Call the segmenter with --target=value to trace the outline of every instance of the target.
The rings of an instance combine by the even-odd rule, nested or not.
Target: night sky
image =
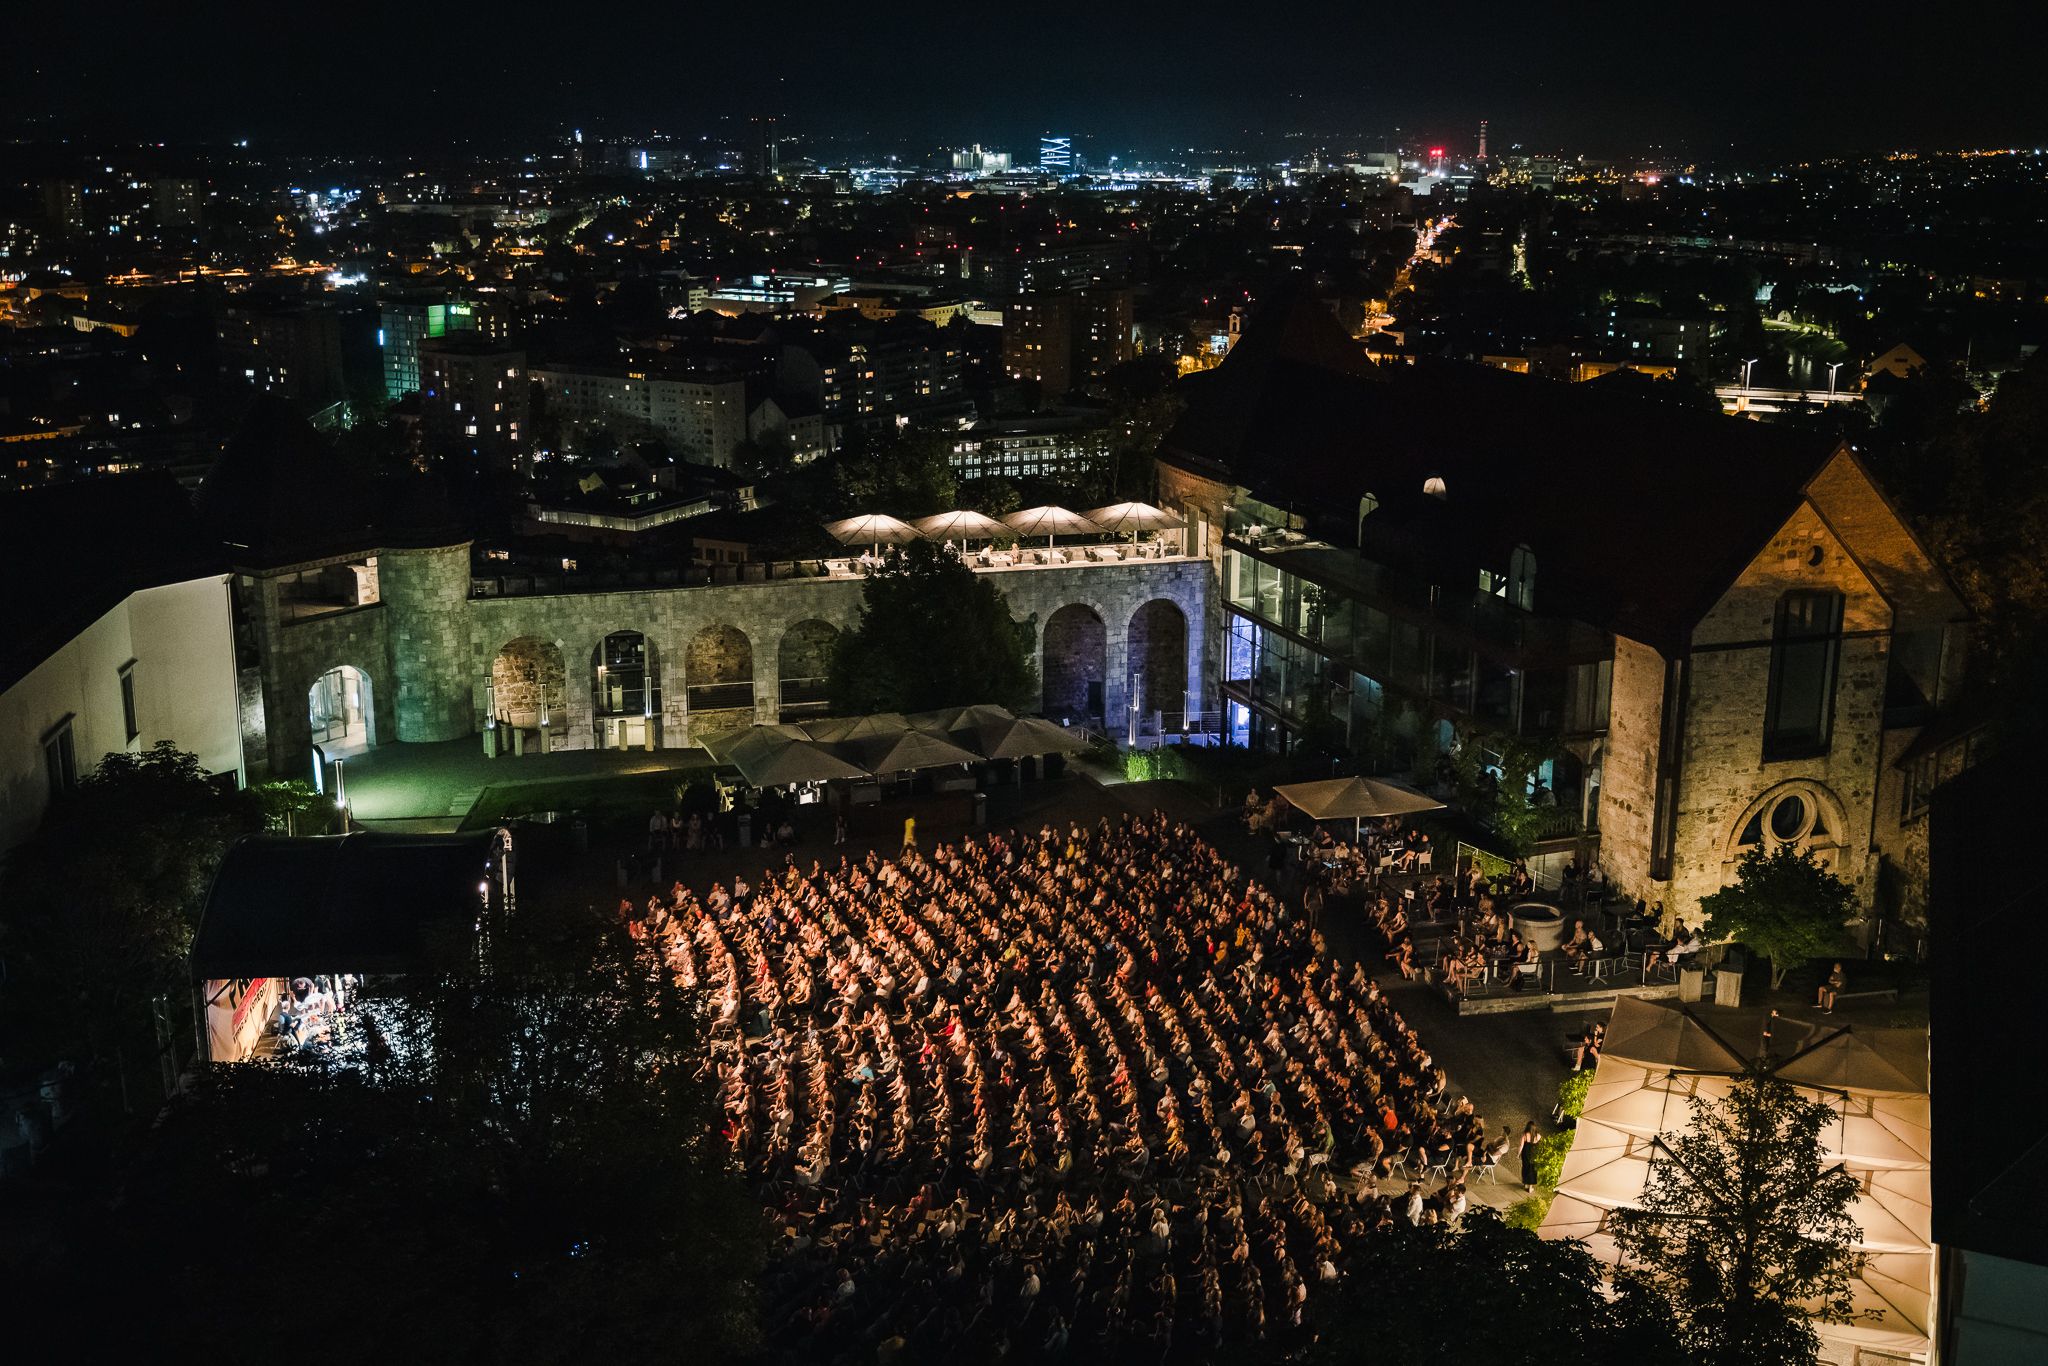
[[[460,4],[17,3],[0,106],[9,133],[78,132],[170,139],[237,137],[395,150],[456,136],[519,140],[578,124],[595,129],[703,132],[719,117],[778,112],[797,134],[918,148],[973,139],[1020,150],[1042,129],[1072,130],[1102,152],[1193,146],[1266,148],[1287,132],[1469,148],[1478,118],[1490,118],[1495,145],[1616,153],[1674,144],[1692,150],[1818,151],[2048,142],[2048,86],[2034,69],[2048,34],[2040,5],[1598,5],[1565,7],[1536,3],[1447,6],[1054,3],[624,4],[611,0],[477,0]]]

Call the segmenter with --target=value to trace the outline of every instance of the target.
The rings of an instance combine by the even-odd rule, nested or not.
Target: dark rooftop
[[[1527,544],[1538,564],[1537,611],[1567,616],[1667,649],[1683,644],[1695,623],[1799,504],[1806,484],[1838,448],[1836,442],[1672,404],[1625,387],[1564,384],[1453,361],[1374,365],[1315,300],[1296,292],[1269,300],[1221,366],[1184,382],[1188,405],[1161,452],[1167,462],[1245,487],[1259,500],[1332,525],[1330,540],[1352,545],[1360,497],[1373,494],[1380,508],[1367,519],[1366,552],[1380,562],[1469,587],[1481,566],[1504,571],[1515,544]],[[1429,479],[1443,480],[1444,497],[1423,494]]]
[[[211,885],[189,958],[195,979],[288,975],[313,972],[401,973],[444,967],[472,949],[483,906],[478,884],[488,881],[496,832],[453,835],[408,835],[362,832],[342,836],[303,838],[252,835],[230,848]]]
[[[168,473],[146,472],[103,477],[0,495],[0,575],[10,587],[0,604],[0,687],[12,686],[89,625],[136,591],[226,572],[228,565],[217,544],[204,534],[183,491]]]

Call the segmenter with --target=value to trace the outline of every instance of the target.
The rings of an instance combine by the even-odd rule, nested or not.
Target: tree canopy
[[[1671,1331],[1669,1309],[1643,1287],[1625,1281],[1611,1300],[1602,1288],[1601,1269],[1582,1244],[1570,1240],[1548,1241],[1504,1223],[1492,1209],[1476,1206],[1466,1214],[1461,1231],[1395,1222],[1362,1242],[1347,1268],[1335,1315],[1305,1360],[1334,1366],[1383,1361],[1415,1366],[1485,1363],[1489,1366],[1549,1366],[1567,1360],[1591,1366],[1663,1366],[1683,1359]]]
[[[1855,893],[1848,884],[1820,865],[1810,851],[1784,844],[1770,851],[1753,847],[1740,861],[1736,883],[1700,899],[1700,910],[1708,917],[1704,932],[1709,940],[1735,939],[1771,959],[1774,986],[1791,970],[1813,957],[1836,951],[1844,939],[1846,923],[1858,913]]]
[[[195,756],[166,741],[140,753],[111,753],[56,802],[35,838],[8,856],[5,897],[0,897],[0,938],[10,968],[4,1022],[8,1056],[54,1058],[81,1046],[93,1060],[122,1066],[124,1044],[149,1033],[145,1010],[152,995],[182,991],[184,962],[214,870],[231,842],[265,827],[263,800],[212,779]]]
[[[536,947],[498,935],[491,968],[367,988],[354,1012],[357,1030],[327,1057],[207,1069],[172,1109],[125,1208],[74,1255],[129,1288],[134,1332],[153,1341],[200,1341],[208,1327],[230,1322],[249,1341],[285,1341],[342,1326],[353,1350],[403,1359],[735,1359],[751,1348],[756,1327],[749,1280],[765,1259],[765,1234],[715,1129],[716,1099],[703,1075],[697,1012],[652,951],[607,927],[596,944],[581,936]]]
[[[903,428],[880,431],[862,429],[847,437],[836,457],[836,493],[845,514],[882,513],[908,519],[953,509],[958,490],[948,440],[942,433]]]
[[[1726,1099],[1693,1095],[1689,1129],[1661,1137],[1641,1209],[1617,1209],[1611,1230],[1628,1266],[1673,1302],[1684,1342],[1701,1359],[1737,1366],[1781,1366],[1817,1360],[1819,1344],[1806,1311],[1836,1322],[1850,1316],[1859,1231],[1848,1210],[1857,1193],[1857,1180],[1839,1165],[1824,1168],[1821,1132],[1838,1119],[1829,1103],[1807,1098],[1757,1065],[1736,1081]]]
[[[889,553],[882,566],[865,580],[860,621],[837,641],[831,672],[831,693],[835,710],[847,716],[892,710],[912,711],[989,702],[1013,706],[1027,705],[1037,691],[1032,624],[1015,620],[993,584],[928,542],[916,542]]]

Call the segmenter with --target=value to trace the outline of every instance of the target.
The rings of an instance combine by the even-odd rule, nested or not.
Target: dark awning
[[[230,848],[211,886],[189,959],[195,980],[327,972],[400,973],[451,965],[471,952],[485,899],[479,885],[492,885],[499,831],[468,834],[417,835],[358,832],[343,836],[306,838],[253,835]]]

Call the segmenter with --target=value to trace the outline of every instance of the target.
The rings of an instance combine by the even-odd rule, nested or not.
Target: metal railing
[[[857,558],[832,557],[656,568],[517,572],[471,576],[472,598],[524,597],[673,588],[717,587],[799,580],[832,579],[856,581],[866,576]],[[973,557],[966,562],[977,571],[999,573],[1019,570],[1106,567],[1112,565],[1174,562],[1189,558],[1179,554],[1101,560],[1087,557],[1088,547],[1074,547],[1069,559],[1044,564],[1042,550],[1014,551],[1009,563],[978,564]]]
[[[688,708],[693,711],[750,708],[754,705],[754,683],[748,682],[691,685],[686,690]]]
[[[828,705],[830,700],[828,676],[787,678],[780,679],[780,702],[783,710],[823,706]]]

